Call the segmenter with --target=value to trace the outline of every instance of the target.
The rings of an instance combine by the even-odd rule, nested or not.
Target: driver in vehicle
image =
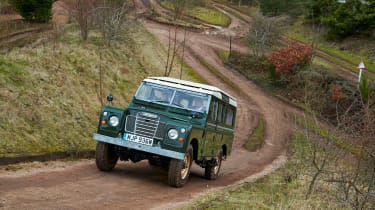
[[[192,109],[196,111],[204,112],[206,109],[204,105],[204,103],[202,99],[200,98],[196,98],[195,97],[194,102]]]
[[[166,90],[161,90],[158,96],[159,96],[157,99],[157,101],[162,102],[169,102],[170,99],[169,98],[170,95],[168,91]]]

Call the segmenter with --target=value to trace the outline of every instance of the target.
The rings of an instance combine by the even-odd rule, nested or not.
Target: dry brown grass
[[[88,42],[81,43],[78,32],[69,27],[58,43],[53,42],[15,49],[5,55],[0,55],[0,137],[0,153],[46,152],[53,151],[71,151],[87,149],[93,149],[95,142],[90,138],[96,130],[98,116],[101,106],[99,98],[99,70],[103,70],[103,97],[110,92],[115,96],[114,106],[125,107],[129,103],[141,80],[148,76],[161,76],[164,72],[166,50],[155,37],[150,34],[140,25],[134,23],[127,33],[127,38],[113,43],[110,47],[106,47],[103,43],[100,36],[94,33],[90,34]],[[171,76],[177,77],[179,73],[179,64],[176,64]],[[189,79],[191,72],[184,67],[183,79]]]

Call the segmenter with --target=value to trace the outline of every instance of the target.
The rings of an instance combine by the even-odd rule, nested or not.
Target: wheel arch
[[[227,155],[227,146],[225,143],[223,146],[222,144],[221,150],[222,148],[223,156],[226,157]]]
[[[198,156],[198,144],[199,146],[198,141],[195,137],[194,140],[193,138],[190,142],[190,146],[191,144],[193,148],[193,160],[197,160]]]

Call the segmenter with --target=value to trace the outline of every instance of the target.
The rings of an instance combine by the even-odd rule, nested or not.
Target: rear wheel
[[[95,155],[96,161],[96,165],[99,170],[104,171],[109,171],[113,170],[117,162],[119,157],[118,156],[115,152],[114,147],[114,145],[103,142],[97,142]]]
[[[191,145],[189,145],[187,152],[186,152],[184,160],[182,160],[172,159],[169,164],[168,178],[168,182],[170,186],[176,187],[180,187],[184,186],[187,182],[189,177],[193,158],[193,149]]]
[[[222,161],[223,157],[223,153],[221,149],[217,154],[216,157],[217,164],[215,166],[211,166],[207,165],[205,169],[205,177],[210,180],[214,180],[217,179],[221,166]]]

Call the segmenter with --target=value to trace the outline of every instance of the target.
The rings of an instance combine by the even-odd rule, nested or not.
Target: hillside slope
[[[106,94],[111,93],[115,96],[114,105],[124,108],[129,102],[141,80],[148,76],[162,76],[164,71],[166,51],[159,41],[139,24],[133,22],[121,41],[113,42],[110,48],[104,45],[99,35],[92,33],[87,43],[82,43],[74,26],[67,26],[66,32],[56,44],[52,42],[32,47],[18,48],[4,55],[0,55],[0,148],[0,154],[60,151],[74,151],[94,148],[95,142],[90,138],[96,129],[99,112],[101,108],[100,95],[100,68],[103,75],[103,101]],[[179,65],[176,67],[171,76],[178,77],[179,73]],[[187,76],[184,70],[183,79],[192,79]]]

